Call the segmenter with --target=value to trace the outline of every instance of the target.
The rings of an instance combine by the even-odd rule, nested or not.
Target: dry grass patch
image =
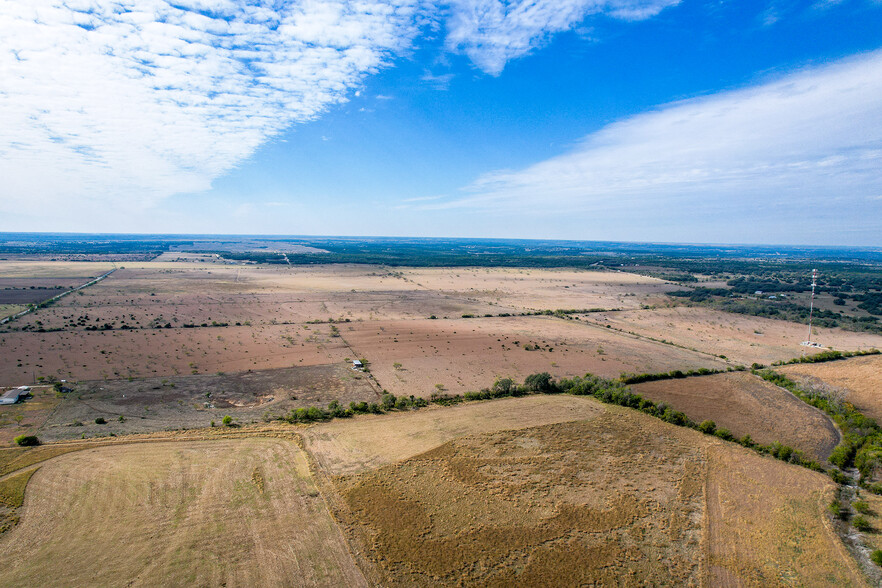
[[[459,438],[409,460],[336,481],[351,514],[345,519],[362,539],[384,585],[467,585],[471,586],[617,584],[698,584],[700,574],[703,456],[684,431],[648,420],[639,423],[624,415],[610,412],[591,420]]]
[[[39,468],[29,469],[0,480],[0,503],[10,508],[17,508],[22,506],[24,499],[25,489],[32,476]]]
[[[839,441],[839,434],[830,419],[822,412],[806,404],[786,391],[748,372],[735,372],[715,375],[649,382],[631,386],[635,392],[658,403],[663,402],[684,413],[696,422],[711,420],[720,428],[727,428],[738,438],[748,434],[757,442],[764,444],[778,442],[800,450],[820,461],[825,461]]]
[[[863,585],[863,580],[828,521],[825,509],[835,487],[826,477],[625,409],[598,405],[604,413],[591,419],[459,437],[414,457],[355,474],[334,477],[332,481],[342,499],[338,517],[363,547],[374,582],[387,586],[633,585]],[[378,428],[390,428],[390,423],[374,420]]]
[[[689,351],[620,334],[613,331],[551,317],[534,316],[447,320],[378,321],[352,324],[341,329],[342,335],[357,353],[370,361],[370,369],[382,387],[397,395],[430,395],[440,383],[448,392],[459,393],[491,386],[496,378],[507,377],[521,380],[529,374],[546,371],[557,377],[581,376],[588,372],[607,377],[617,377],[623,372],[658,372],[678,369],[719,368],[723,363]]]
[[[604,408],[592,400],[571,396],[533,396],[459,405],[449,408],[435,407],[404,413],[392,413],[380,416],[360,416],[354,419],[320,424],[303,431],[304,440],[309,451],[327,474],[354,473],[411,457],[461,436],[527,427],[558,422],[590,419],[603,414]]]
[[[706,533],[708,554],[707,583],[714,586],[764,586],[783,585],[806,586],[864,586],[866,582],[833,527],[826,509],[834,494],[835,485],[826,476],[717,442],[709,447],[708,462]]]
[[[207,442],[136,444],[83,451],[43,465],[32,479],[20,524],[4,537],[0,568],[0,585],[155,585],[303,586],[366,585],[309,474],[303,454],[289,441],[266,439],[239,439]]]
[[[787,376],[810,385],[817,384],[819,380],[825,384],[846,390],[846,399],[868,416],[882,423],[882,356],[875,355],[814,364],[797,364],[776,368]]]
[[[614,328],[661,340],[668,340],[680,345],[716,355],[724,355],[730,359],[748,366],[754,362],[768,364],[780,360],[787,360],[802,354],[806,350],[799,345],[806,338],[807,326],[802,324],[737,314],[696,307],[674,307],[649,310],[639,310],[616,313],[595,313],[583,316],[583,320],[592,321],[602,326],[610,325]],[[857,333],[837,329],[815,328],[814,340],[841,350],[852,350],[882,347],[882,336],[866,333]]]

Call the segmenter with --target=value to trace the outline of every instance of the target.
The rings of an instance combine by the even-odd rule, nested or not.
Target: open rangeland
[[[72,393],[64,394],[48,421],[39,430],[40,438],[46,440],[70,439],[83,436],[141,433],[170,429],[207,427],[212,421],[219,426],[224,416],[228,415],[241,424],[270,420],[284,415],[295,407],[324,406],[335,399],[346,406],[353,401],[378,402],[380,395],[365,374],[353,371],[346,363],[224,374],[193,375],[164,378],[79,382]],[[0,406],[0,425],[10,420],[4,416],[7,410],[30,405],[30,401],[22,405]],[[22,429],[9,427],[0,431],[9,435]],[[97,418],[103,418],[107,423],[96,424]]]
[[[502,308],[506,307],[527,310],[640,308],[644,304],[655,304],[668,298],[663,293],[679,288],[659,279],[621,272],[559,269],[507,268],[433,268],[401,270],[404,277],[424,287],[458,297],[484,301]]]
[[[807,337],[807,326],[791,322],[729,313],[698,307],[687,307],[683,306],[610,313],[593,313],[582,316],[583,320],[652,338],[669,341],[688,348],[692,348],[716,355],[722,355],[745,366],[754,363],[770,364],[775,361],[786,360],[799,356],[807,350],[799,344]],[[868,333],[860,333],[836,329],[814,328],[814,340],[840,350],[856,350],[882,347],[882,336]]]
[[[588,399],[566,395],[554,396],[534,396],[504,399],[485,403],[471,403],[447,408],[435,407],[417,411],[376,416],[363,416],[350,420],[340,420],[311,427],[302,433],[306,447],[325,473],[332,474],[354,473],[405,459],[426,451],[458,437],[560,422],[591,419],[604,413],[603,407]]]
[[[546,371],[556,376],[580,376],[589,372],[607,377],[617,377],[623,372],[658,372],[670,370],[725,367],[725,363],[709,356],[583,324],[579,321],[540,316],[440,320],[380,321],[352,323],[341,328],[342,337],[370,363],[370,369],[382,387],[397,395],[430,395],[440,383],[444,390],[456,393],[490,387],[497,378],[508,377],[521,380],[529,374]]]
[[[41,333],[23,332],[0,333],[0,353],[5,359],[0,365],[0,383],[30,383],[35,376],[51,376],[62,379],[79,380],[115,379],[133,377],[155,377],[268,369],[338,363],[354,356],[343,340],[332,336],[327,325],[281,325],[154,329],[150,330],[62,331]]]
[[[345,541],[310,476],[303,454],[290,439],[242,439],[199,442],[148,443],[90,449],[61,456],[43,464],[29,482],[20,524],[3,537],[0,559],[0,584],[5,586],[160,585],[272,586],[363,586],[366,582],[351,557]]]
[[[621,408],[598,406],[603,412],[588,419],[458,437],[412,458],[329,479],[340,499],[334,501],[336,515],[365,554],[369,579],[390,586],[469,585],[473,586],[614,584],[621,585],[863,585],[863,579],[827,519],[826,507],[835,486],[823,475],[757,455],[746,449]],[[378,444],[389,443],[389,424],[375,419]],[[329,450],[360,468],[365,456]],[[534,411],[510,409],[528,422]],[[754,551],[745,540],[770,547]],[[731,480],[722,474],[728,467],[736,473]]]
[[[882,423],[882,354],[851,358],[844,360],[810,364],[797,364],[785,366],[776,369],[805,385],[815,387],[819,385],[841,389],[844,393],[845,398],[865,414]]]
[[[821,462],[826,460],[841,438],[837,429],[824,413],[806,404],[785,390],[747,372],[734,372],[722,374],[648,382],[631,386],[635,392],[658,403],[663,402],[684,413],[696,422],[711,420],[720,428],[728,428],[738,439],[748,434],[761,445],[779,442],[799,450]]]

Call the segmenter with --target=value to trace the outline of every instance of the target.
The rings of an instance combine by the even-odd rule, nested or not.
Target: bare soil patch
[[[882,355],[851,358],[839,361],[810,364],[796,364],[776,368],[789,377],[810,385],[815,384],[819,380],[828,385],[846,390],[846,399],[868,416],[882,423]]]
[[[362,586],[366,585],[309,474],[303,454],[291,441],[264,439],[240,439],[205,442],[140,444],[84,450],[43,464],[30,481],[20,524],[4,537],[0,568],[0,585],[122,585],[145,586],[170,585],[287,586],[293,583],[306,586]]]
[[[713,420],[719,428],[729,429],[737,438],[749,434],[757,442],[764,444],[779,442],[797,449],[822,462],[826,460],[839,441],[840,436],[834,425],[825,414],[799,400],[786,391],[747,372],[734,372],[715,375],[649,382],[631,386],[634,391],[656,402],[665,402],[697,422]]]
[[[582,316],[583,320],[592,321],[602,326],[609,325],[614,328],[661,340],[668,340],[688,348],[693,348],[716,355],[723,355],[743,365],[750,365],[755,362],[765,364],[800,356],[806,349],[799,344],[807,337],[807,326],[796,323],[729,313],[696,307],[675,307],[612,313],[594,313]],[[813,337],[824,345],[841,350],[856,350],[882,347],[882,336],[865,333],[858,333],[835,329],[816,328]]]
[[[551,423],[591,419],[606,412],[602,406],[590,399],[563,395],[559,396],[534,396],[504,399],[491,402],[469,403],[448,408],[434,407],[403,413],[392,413],[379,416],[367,415],[344,421],[339,420],[314,426],[302,432],[306,447],[325,472],[333,475],[355,473],[412,457],[458,437],[475,434],[517,429]]]
[[[679,369],[717,368],[724,364],[712,358],[670,346],[634,338],[609,330],[551,317],[535,316],[447,320],[380,321],[350,324],[341,327],[342,336],[359,354],[370,362],[370,369],[382,387],[397,395],[427,396],[436,391],[436,384],[442,384],[445,390],[456,393],[490,387],[497,378],[508,377],[520,380],[532,373],[547,371],[555,376],[576,376],[589,372],[608,377],[617,377],[623,372],[657,372]]]
[[[224,415],[231,415],[238,424],[274,419],[297,407],[324,406],[335,399],[346,405],[353,401],[377,402],[379,396],[365,375],[353,371],[345,364],[338,364],[288,368],[218,375],[196,375],[149,379],[79,382],[74,393],[65,395],[47,422],[39,430],[40,439],[53,440],[113,434],[118,435],[171,429],[207,427],[213,421],[219,427]],[[105,418],[107,424],[95,424],[95,418]]]

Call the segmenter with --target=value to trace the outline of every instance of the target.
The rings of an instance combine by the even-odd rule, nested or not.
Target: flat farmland
[[[663,401],[696,421],[713,420],[719,428],[727,428],[738,438],[748,434],[758,443],[769,444],[776,441],[800,450],[823,463],[841,439],[837,429],[825,414],[801,401],[786,391],[747,372],[734,372],[706,376],[648,382],[631,386],[635,392],[658,403]]]
[[[667,345],[639,339],[604,329],[551,317],[533,316],[440,320],[380,321],[352,323],[341,328],[342,337],[370,363],[370,369],[382,387],[397,395],[427,395],[435,391],[437,383],[454,394],[491,386],[496,378],[507,377],[521,380],[529,374],[546,371],[556,376],[583,375],[588,372],[608,377],[617,377],[623,372],[657,372],[677,369],[718,368],[726,364],[710,357]]]
[[[79,382],[74,393],[65,394],[40,430],[40,438],[49,441],[112,434],[121,435],[171,429],[208,427],[214,421],[219,427],[224,416],[229,415],[240,425],[281,417],[297,407],[324,406],[335,399],[345,406],[353,401],[378,402],[380,396],[366,375],[353,371],[348,364],[339,364],[308,366],[226,374],[214,374],[121,380]],[[94,423],[100,417],[106,420],[106,424]],[[4,423],[2,415],[4,407],[0,407],[0,424]],[[31,406],[30,401],[20,406]]]
[[[359,473],[334,476],[330,481],[339,496],[334,513],[367,555],[370,580],[388,586],[426,586],[577,585],[587,583],[627,585],[780,585],[864,585],[861,576],[826,519],[825,507],[835,487],[825,476],[760,456],[736,446],[623,409],[600,405],[589,399],[579,399],[603,411],[582,420],[460,436],[413,457],[364,469],[363,457],[350,455]],[[377,446],[389,443],[389,423],[374,419]],[[511,406],[510,414],[529,422],[534,411]],[[737,474],[730,480],[723,474],[728,466]],[[328,451],[326,439],[315,451]],[[755,544],[770,545],[769,549],[753,550]],[[451,418],[469,418],[465,411]],[[463,406],[473,411],[481,404]]]
[[[797,364],[785,366],[776,369],[796,380],[811,386],[821,383],[846,391],[846,399],[867,415],[882,423],[882,356],[874,355],[873,356],[857,357],[839,361],[810,364]]]
[[[41,278],[65,278],[96,277],[114,268],[115,264],[108,262],[57,262],[51,261],[1,260],[0,265],[0,278],[30,279]]]
[[[90,449],[61,456],[43,464],[29,482],[20,524],[1,539],[0,582],[3,586],[164,585],[285,586],[362,586],[366,584],[309,473],[304,455],[291,440],[257,438],[198,442],[148,443]]]
[[[430,269],[408,269],[401,272],[406,278],[426,288],[460,297],[481,300],[503,307],[525,310],[607,308],[639,308],[644,304],[654,304],[667,299],[664,293],[679,288],[659,279],[626,273],[601,271],[513,268],[434,268]]]
[[[302,432],[306,446],[325,472],[333,475],[355,473],[412,457],[462,436],[579,420],[589,420],[605,413],[605,409],[593,400],[566,395],[501,399],[493,402],[473,403],[446,408],[437,407],[404,413],[395,413],[379,416],[363,416],[350,420],[318,424]]]
[[[744,365],[749,365],[755,362],[766,364],[799,356],[807,350],[799,344],[807,337],[807,326],[796,323],[730,313],[697,307],[674,307],[611,313],[594,313],[582,316],[583,320],[661,340],[667,340],[688,348],[693,348],[716,355],[723,355]],[[882,336],[866,333],[851,332],[840,329],[814,328],[814,339],[829,347],[842,350],[856,350],[882,347]]]
[[[91,331],[19,332],[0,333],[0,352],[5,360],[0,363],[0,382],[25,383],[33,381],[34,374],[72,380],[93,380],[241,371],[343,362],[352,352],[341,338],[330,336],[328,325],[274,325],[248,326],[212,328]]]

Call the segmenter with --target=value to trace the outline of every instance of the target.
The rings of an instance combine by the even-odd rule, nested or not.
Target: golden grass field
[[[711,420],[720,428],[728,429],[739,439],[748,433],[759,444],[770,444],[776,441],[800,450],[820,462],[825,461],[840,440],[840,435],[828,416],[798,399],[784,389],[775,386],[748,372],[734,372],[684,379],[663,380],[632,385],[634,391],[656,402],[665,402],[685,413],[695,422]]]
[[[336,515],[364,548],[371,570],[367,576],[380,585],[576,585],[587,582],[624,585],[863,585],[861,577],[825,516],[834,485],[825,476],[760,456],[742,448],[623,409],[598,405],[603,414],[584,420],[461,436],[397,463],[367,462],[361,453],[337,450],[325,437],[313,452],[351,460],[332,464],[332,472],[355,468],[359,473],[334,476],[331,482],[341,498]],[[396,436],[385,423],[374,418],[376,438],[366,446],[398,446],[416,431]],[[511,409],[528,421],[532,410]],[[369,441],[362,429],[358,439]]]
[[[31,479],[20,525],[6,535],[0,562],[0,584],[5,586],[160,585],[291,586],[357,586],[366,584],[310,476],[302,453],[292,441],[265,439],[239,439],[218,441],[139,444],[83,450],[45,463]]]
[[[812,364],[796,364],[777,368],[783,373],[794,379],[804,381],[809,384],[820,382],[846,391],[846,399],[867,415],[882,423],[882,355],[869,356],[850,358],[845,360]]]

